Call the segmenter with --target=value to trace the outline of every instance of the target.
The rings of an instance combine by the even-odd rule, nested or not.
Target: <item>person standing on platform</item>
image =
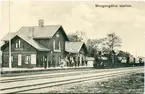
[[[46,70],[47,66],[47,59],[45,57],[44,62],[44,67]]]

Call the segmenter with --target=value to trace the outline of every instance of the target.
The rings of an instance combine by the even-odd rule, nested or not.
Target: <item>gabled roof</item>
[[[39,26],[29,26],[21,27],[17,32],[13,33],[11,33],[11,37],[15,36],[16,35],[28,36],[32,36],[31,32],[28,30],[31,28],[33,28],[34,32],[34,37],[32,38],[52,38],[56,32],[57,32],[60,27],[63,27],[60,25],[49,25],[41,27]],[[2,38],[2,40],[9,40],[9,32],[7,35]]]
[[[12,33],[7,33],[2,39],[2,41],[8,41],[9,39],[9,35],[12,39],[12,36],[13,38],[16,32],[10,32]]]
[[[70,42],[66,41],[65,44],[65,51],[72,53],[79,53],[83,45],[86,45],[82,42]]]
[[[29,29],[32,28],[34,29],[34,38],[52,38],[53,36],[61,26],[62,25],[49,25],[41,27],[37,26],[29,26],[20,28],[20,31],[19,29],[18,34],[25,35],[31,34],[30,33]]]
[[[18,35],[19,37],[22,38],[24,41],[26,41],[28,44],[32,45],[34,48],[36,48],[37,50],[39,50],[39,51],[51,51],[49,49],[41,45],[31,38],[26,36]],[[17,36],[17,35],[16,35]]]
[[[29,44],[35,48],[40,51],[51,51],[49,49],[41,45],[31,38],[26,36],[21,35],[15,35],[11,40],[15,38],[17,36],[19,37]],[[5,45],[9,43],[8,41],[7,43],[5,43],[2,47]]]
[[[61,25],[47,25],[42,27],[38,26],[28,26],[22,27],[16,32],[15,33],[11,33],[12,35],[11,34],[11,39],[15,37],[16,36],[18,36],[24,40],[31,45],[37,49],[42,51],[45,50],[43,51],[50,50],[46,48],[41,45],[34,40],[35,38],[39,39],[44,38],[52,38],[58,30],[60,28],[62,28],[63,29]],[[2,38],[2,40],[7,40],[8,42],[9,38],[9,32],[7,35]],[[33,32],[30,32],[30,28],[31,30],[33,27]],[[68,38],[66,34],[65,35],[67,38],[68,41]]]

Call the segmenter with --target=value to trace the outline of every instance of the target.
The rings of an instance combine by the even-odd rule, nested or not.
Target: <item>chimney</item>
[[[43,27],[44,25],[44,20],[40,19],[39,18],[38,25],[39,23],[39,27]]]

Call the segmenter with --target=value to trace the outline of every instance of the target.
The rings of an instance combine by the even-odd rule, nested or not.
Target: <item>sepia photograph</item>
[[[18,94],[23,93],[29,94],[34,93],[47,93],[45,94],[54,93],[65,93],[69,94],[74,93],[79,93],[109,94],[144,94],[144,81],[145,47],[145,1],[124,1],[116,0],[118,1],[109,0],[105,1],[93,0],[1,0],[0,3],[0,69],[1,73],[0,80],[0,94],[14,93]]]

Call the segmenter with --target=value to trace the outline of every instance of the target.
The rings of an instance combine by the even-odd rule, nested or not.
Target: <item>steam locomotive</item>
[[[108,56],[100,55],[102,56],[99,56],[95,57],[95,61],[93,65],[95,68],[106,68],[121,67],[125,67],[140,66],[144,66],[145,60],[145,58],[141,57],[136,57],[136,58],[132,56],[124,57],[120,57],[116,55]]]

